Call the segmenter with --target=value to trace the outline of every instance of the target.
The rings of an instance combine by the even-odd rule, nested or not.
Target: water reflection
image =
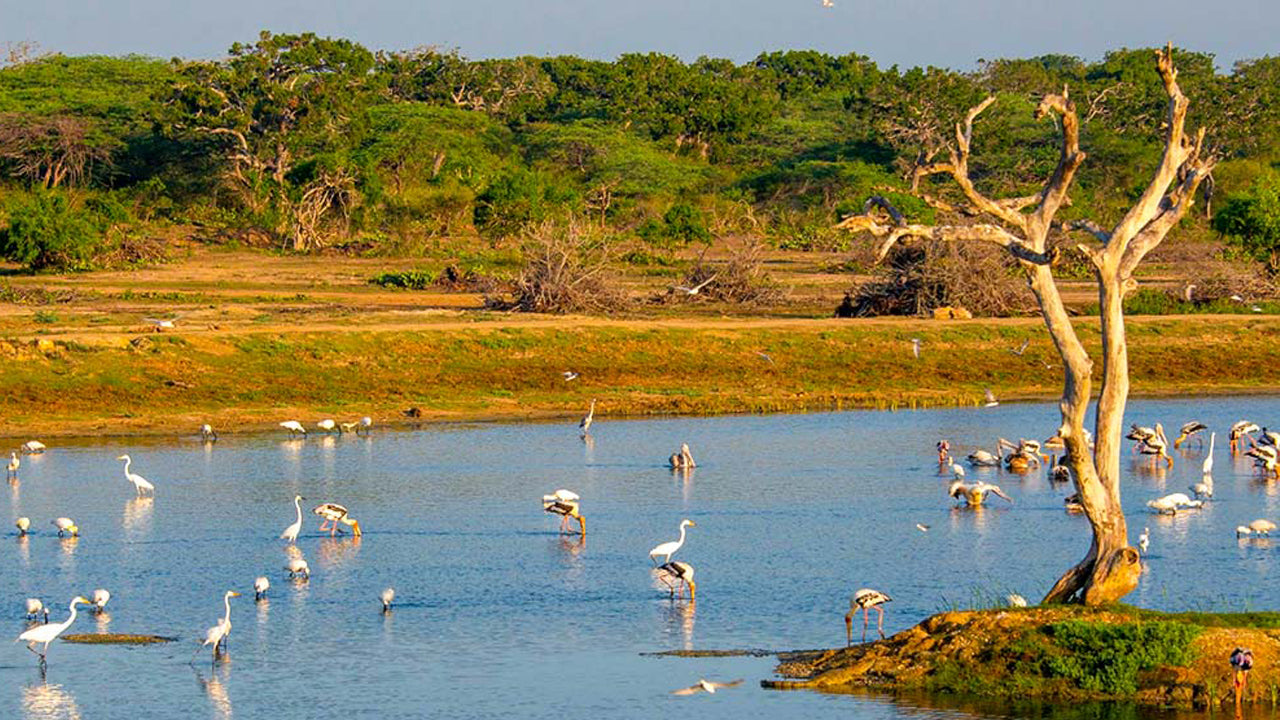
[[[339,568],[356,558],[361,542],[361,535],[344,538],[329,537],[321,539],[318,550],[320,568],[330,570]]]
[[[150,531],[150,524],[154,502],[154,496],[136,496],[129,500],[125,505],[122,523],[126,534],[130,540],[136,540],[139,535],[144,534]]]
[[[94,614],[96,629],[97,633],[104,633],[108,632],[108,626],[111,621],[111,614],[105,610]]]
[[[30,554],[29,535],[22,534],[17,537],[18,555],[20,562],[24,568],[30,568]]]
[[[23,717],[32,720],[80,720],[81,714],[74,697],[59,685],[42,682],[37,684],[29,685],[22,688],[22,701]]]
[[[664,632],[670,644],[676,645],[685,650],[694,650],[693,638],[696,615],[696,602],[672,601],[660,605]]]
[[[211,668],[207,679],[201,669],[194,669],[198,683],[210,702],[213,717],[222,720],[232,717],[232,704],[224,683],[229,677],[231,664],[228,657],[224,656],[224,662]]]

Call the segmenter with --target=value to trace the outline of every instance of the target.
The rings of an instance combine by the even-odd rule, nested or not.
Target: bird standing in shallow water
[[[11,452],[11,457],[7,467],[8,479],[15,482],[18,478],[18,472],[21,462],[16,451]]]
[[[29,619],[36,619],[43,615],[43,622],[47,624],[49,612],[40,599],[36,598],[29,598],[25,600],[26,616]]]
[[[305,428],[299,421],[290,420],[288,421],[284,421],[279,423],[280,426],[288,430],[292,436],[300,434],[304,436],[308,433]]]
[[[50,522],[57,528],[57,533],[59,537],[63,537],[65,532],[74,537],[79,535],[79,529],[75,522],[71,519],[66,517],[59,517]]]
[[[685,541],[687,527],[697,527],[693,521],[686,519],[682,519],[679,530],[680,534],[679,540],[663,543],[653,548],[649,553],[650,558],[657,564],[656,560],[658,556],[664,556],[663,563],[669,563],[671,556],[681,548]]]
[[[358,537],[362,535],[362,531],[358,522],[349,516],[347,508],[335,503],[324,503],[313,508],[311,512],[323,518],[319,530],[322,532],[326,530],[330,531],[331,537],[337,534],[339,522],[352,528],[353,535]]]
[[[68,629],[75,620],[77,615],[77,604],[90,604],[88,600],[78,595],[69,603],[70,617],[62,623],[52,624],[47,623],[28,630],[19,635],[18,641],[26,642],[28,650],[39,656],[41,667],[45,665],[47,651],[50,643]],[[43,651],[35,651],[35,645],[43,643]]]
[[[154,485],[143,477],[130,471],[131,465],[131,457],[127,454],[117,457],[117,460],[123,460],[125,464],[124,467],[124,472],[126,479],[134,485],[136,493],[140,496],[147,493],[154,494]]]
[[[255,600],[260,600],[264,598],[270,586],[269,579],[265,576],[259,576],[254,580]]]
[[[687,563],[679,561],[666,562],[658,568],[658,577],[670,590],[673,597],[678,596],[681,587],[687,587],[689,591],[689,598],[691,602],[696,601],[696,593],[695,570],[693,566]]]
[[[568,532],[568,522],[571,517],[578,521],[581,535],[585,536],[585,520],[580,513],[579,502],[580,498],[578,494],[565,489],[558,489],[552,494],[542,496],[542,501],[545,512],[561,515],[560,532]]]
[[[1146,555],[1150,540],[1149,535],[1149,528],[1145,526],[1143,532],[1139,535],[1138,542],[1138,547],[1141,554]]]
[[[589,413],[583,417],[579,424],[580,436],[585,438],[589,433],[594,417],[594,411],[596,400],[592,399],[590,406]]]
[[[210,424],[203,424],[200,429],[200,434],[204,442],[215,442],[219,437]]]
[[[296,541],[302,525],[302,516],[300,508],[300,500],[306,499],[299,495],[295,495],[295,506],[297,518],[295,522],[288,526],[279,537],[286,540],[287,542],[292,543]]]
[[[380,597],[382,604],[382,611],[384,614],[390,612],[395,596],[395,589],[388,587],[381,592]]]
[[[1174,442],[1174,449],[1179,448],[1181,444],[1191,437],[1207,429],[1207,425],[1196,421],[1192,421],[1184,424],[1180,429],[1179,435]],[[1198,438],[1196,439],[1202,443],[1202,439]]]
[[[230,606],[229,602],[231,598],[240,596],[240,592],[228,591],[224,595],[224,602],[225,610],[224,617],[216,624],[206,630],[206,636],[200,647],[196,649],[197,654],[203,648],[213,643],[213,656],[215,660],[221,656],[221,649],[230,633],[232,625],[230,621]]]
[[[107,589],[98,588],[93,593],[93,603],[95,613],[102,613],[111,598],[111,594]]]
[[[874,608],[878,610],[878,630],[881,640],[885,638],[883,631],[883,619],[884,613],[881,605],[893,601],[889,596],[876,590],[863,588],[856,591],[850,598],[850,608],[845,617],[845,621],[847,633],[847,644],[852,645],[852,620],[858,610],[862,610],[864,617],[864,628],[862,639],[864,643],[869,620],[868,615],[869,609]]]
[[[294,558],[289,560],[284,568],[288,571],[291,578],[302,577],[309,580],[309,565],[303,558]]]
[[[29,530],[30,524],[30,518],[23,516],[25,517],[18,517],[15,521],[15,526],[18,530],[19,536],[25,536]]]

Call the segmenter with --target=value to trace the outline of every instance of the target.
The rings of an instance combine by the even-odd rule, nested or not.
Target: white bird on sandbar
[[[1278,528],[1275,523],[1265,519],[1257,519],[1247,525],[1237,526],[1236,531],[1237,537],[1253,535],[1265,536],[1269,536],[1270,532],[1274,531]]]
[[[1199,508],[1203,506],[1203,502],[1199,500],[1193,500],[1184,493],[1172,493],[1147,502],[1147,506],[1155,510],[1161,514],[1176,514],[1180,509],[1187,508]]]
[[[304,436],[308,433],[306,429],[300,422],[293,420],[279,422],[279,427],[280,426],[288,430],[292,436],[299,434]]]
[[[663,563],[669,563],[672,555],[680,549],[686,540],[686,527],[696,527],[696,523],[688,519],[683,519],[680,524],[679,530],[680,536],[678,540],[660,544],[649,551],[649,556],[656,566],[657,556],[663,556]]]
[[[878,631],[881,638],[885,638],[883,631],[883,620],[884,612],[881,605],[892,601],[891,597],[874,589],[863,588],[856,591],[850,598],[850,607],[845,616],[845,620],[847,635],[847,645],[852,643],[852,624],[853,618],[857,611],[862,610],[864,617],[864,629],[861,641],[865,642],[866,633],[869,622],[868,613],[869,609],[874,608],[878,611]]]
[[[299,495],[295,495],[295,506],[297,517],[296,521],[287,527],[278,538],[284,539],[291,544],[296,541],[302,525],[302,516],[300,508],[300,503],[304,498]]]
[[[126,479],[134,485],[138,496],[148,493],[154,494],[154,485],[143,477],[130,471],[131,463],[131,459],[129,455],[125,454],[116,459],[125,461],[124,472]]]
[[[47,651],[50,643],[68,629],[77,617],[77,604],[89,604],[88,600],[81,596],[77,596],[71,600],[69,608],[70,612],[69,618],[62,623],[52,624],[46,623],[21,633],[16,640],[28,643],[27,649],[39,656],[41,665],[45,664]],[[43,651],[34,650],[36,644],[43,644]]]

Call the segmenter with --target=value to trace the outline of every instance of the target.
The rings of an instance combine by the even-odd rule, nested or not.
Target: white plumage
[[[78,536],[79,532],[79,528],[72,519],[65,517],[60,517],[50,521],[56,528],[60,537],[67,533],[73,536]]]
[[[299,558],[295,558],[289,560],[284,567],[289,573],[291,577],[301,576],[305,578],[309,579],[309,566],[306,560]]]
[[[92,596],[95,612],[101,613],[111,598],[111,593],[105,589],[99,588],[94,591]]]
[[[42,664],[44,663],[49,644],[71,626],[77,616],[77,604],[89,604],[88,600],[78,595],[71,602],[69,607],[70,615],[68,619],[62,623],[53,624],[47,623],[25,631],[18,636],[18,641],[27,642],[29,650],[39,655]],[[43,651],[34,650],[36,644],[43,644]]]
[[[261,600],[266,594],[270,587],[269,579],[265,576],[259,576],[254,580],[255,600]]]
[[[687,527],[696,527],[696,523],[687,519],[681,521],[679,530],[680,534],[679,540],[663,543],[653,548],[649,553],[650,558],[656,562],[657,556],[663,556],[663,563],[669,563],[671,556],[681,548],[685,541]]]
[[[300,501],[304,499],[301,495],[295,495],[295,506],[297,518],[295,522],[288,526],[279,537],[290,543],[295,542],[302,525],[302,516],[300,508]]]
[[[395,598],[395,592],[394,588],[388,587],[381,592],[380,597],[383,607],[382,612],[386,613],[390,611],[393,602]]]
[[[1172,493],[1147,502],[1147,506],[1155,510],[1161,514],[1176,514],[1180,509],[1187,508],[1199,508],[1203,506],[1203,502],[1199,500],[1193,500],[1184,493]]]
[[[307,432],[304,426],[299,421],[289,420],[278,423],[280,426],[288,430],[291,435],[301,434],[305,436]]]
[[[143,477],[130,471],[131,465],[131,457],[127,454],[117,457],[117,460],[124,460],[124,473],[127,480],[133,484],[138,495],[146,493],[150,493],[154,494],[154,485]]]

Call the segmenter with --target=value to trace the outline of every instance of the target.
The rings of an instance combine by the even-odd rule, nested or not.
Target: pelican
[[[585,535],[585,520],[580,513],[579,502],[580,498],[578,494],[565,489],[559,489],[552,494],[542,496],[543,507],[545,512],[561,515],[560,532],[568,532],[568,523],[570,518],[576,519],[580,527],[580,534]]]
[[[1276,530],[1277,526],[1275,523],[1265,519],[1258,519],[1245,526],[1237,526],[1236,531],[1237,537],[1252,535],[1269,536],[1269,533]]]
[[[25,536],[29,530],[30,524],[30,519],[24,516],[16,518],[15,525],[20,536]]]
[[[1203,506],[1203,502],[1199,500],[1193,500],[1183,493],[1172,493],[1147,502],[1147,506],[1155,510],[1161,514],[1176,514],[1180,508],[1199,508]]]
[[[68,533],[72,536],[79,536],[79,528],[72,519],[65,517],[59,517],[50,522],[57,528],[59,537],[63,537],[64,533]]]
[[[670,589],[673,597],[679,594],[682,586],[688,588],[690,601],[696,601],[696,592],[695,571],[693,566],[687,563],[679,561],[672,561],[659,566],[659,577]]]
[[[1167,439],[1160,423],[1156,423],[1155,428],[1155,433],[1151,436],[1144,439],[1139,442],[1139,450],[1142,454],[1155,456],[1156,459],[1164,459],[1168,467],[1172,467],[1173,462],[1172,457],[1167,454]]]
[[[336,422],[332,419],[326,418],[319,421],[316,424],[318,428],[328,433],[331,433],[336,430],[337,426]]]
[[[25,600],[26,616],[29,619],[36,619],[42,615],[44,624],[48,622],[48,608],[44,606],[41,600],[37,598],[29,598]]]
[[[1275,446],[1269,446],[1258,444],[1246,451],[1244,454],[1254,458],[1256,466],[1264,468],[1269,472],[1280,476],[1280,454]]]
[[[201,425],[200,432],[201,438],[206,442],[212,442],[217,440],[218,436],[210,424],[205,424]]]
[[[230,599],[241,595],[234,591],[227,591],[224,595],[224,605],[225,609],[224,616],[218,623],[206,630],[206,636],[197,652],[204,647],[213,644],[214,659],[219,657],[221,648],[230,632],[232,625],[229,618],[230,614]]]
[[[49,644],[70,627],[77,617],[77,604],[90,604],[88,600],[81,596],[77,596],[71,600],[69,607],[70,615],[68,619],[62,623],[52,624],[47,623],[28,630],[20,634],[16,640],[27,643],[27,649],[39,656],[41,665],[44,665]],[[34,645],[43,643],[43,651],[36,651]]]
[[[1188,438],[1207,429],[1207,425],[1197,421],[1191,421],[1182,425],[1178,438],[1174,442],[1174,449],[1179,448]]]
[[[291,420],[279,422],[279,426],[280,426],[288,430],[292,436],[299,434],[305,436],[307,432],[304,426],[297,421]]]
[[[705,692],[713,694],[719,689],[739,686],[744,681],[741,679],[729,682],[723,682],[709,681],[705,679],[700,679],[697,683],[689,687],[674,690],[671,694],[684,696],[695,694],[699,692]]]
[[[254,580],[255,601],[263,599],[270,587],[269,579],[265,576],[259,576]]]
[[[590,427],[593,421],[594,415],[594,411],[596,400],[592,399],[590,406],[589,413],[583,417],[579,424],[580,436],[585,437],[589,434]]]
[[[279,537],[286,540],[287,542],[292,543],[296,541],[302,525],[302,516],[300,508],[300,500],[306,499],[299,495],[295,495],[295,508],[297,516],[297,520],[286,528]]]
[[[670,456],[669,460],[669,464],[672,469],[691,469],[697,467],[696,463],[692,457],[689,447],[686,442],[682,444],[679,452]]]
[[[1127,438],[1134,441],[1133,451],[1136,452],[1146,440],[1155,436],[1157,432],[1154,428],[1132,424],[1130,432],[1124,436]]]
[[[1209,450],[1202,465],[1202,475],[1207,476],[1211,474],[1213,467],[1213,454],[1216,437],[1216,433],[1211,433],[1211,440]]]
[[[312,512],[323,519],[319,529],[322,532],[329,529],[332,538],[339,531],[338,524],[341,523],[351,527],[354,536],[362,536],[362,531],[358,522],[349,516],[347,508],[335,503],[324,503],[313,508]]]
[[[1138,542],[1138,548],[1141,554],[1145,555],[1149,546],[1150,540],[1148,527],[1144,527],[1143,532],[1139,535]]]
[[[1241,449],[1241,440],[1247,438],[1253,445],[1252,433],[1259,432],[1260,429],[1258,425],[1250,421],[1244,420],[1240,420],[1233,424],[1229,433],[1229,446],[1232,453],[1236,452]]]
[[[309,565],[304,559],[298,558],[294,558],[289,560],[284,568],[289,571],[290,578],[300,576],[309,579]]]
[[[997,447],[997,452],[993,454],[981,449],[976,450],[966,457],[970,465],[976,467],[997,467],[1001,464],[1000,450],[1000,446],[998,442]]]
[[[962,480],[957,479],[950,484],[947,495],[957,499],[963,498],[969,506],[974,507],[980,506],[983,502],[987,493],[992,493],[1012,503],[1012,499],[1003,492],[997,485],[986,483],[981,481],[970,484],[966,483]]]
[[[669,563],[671,556],[681,548],[685,541],[687,527],[696,527],[696,523],[688,519],[682,519],[679,529],[680,535],[679,540],[663,543],[653,548],[649,553],[650,558],[656,563],[657,556],[664,556],[663,564]]]
[[[1024,608],[1028,606],[1028,604],[1025,598],[1019,594],[1015,593],[1010,593],[1006,598],[1009,607]]]
[[[124,471],[126,479],[132,483],[135,487],[136,492],[140,496],[146,493],[154,494],[154,485],[141,476],[130,472],[131,462],[130,455],[126,454],[116,458],[125,462]]]
[[[16,480],[21,462],[16,451],[13,451],[9,462],[7,466],[8,475],[8,479],[12,480]]]
[[[109,591],[105,589],[99,588],[94,591],[92,596],[93,600],[94,612],[99,613],[103,612],[107,603],[109,602],[111,595]]]
[[[850,598],[850,608],[845,617],[845,621],[847,633],[847,644],[851,645],[852,639],[852,620],[858,610],[862,610],[864,617],[864,628],[862,639],[864,643],[869,620],[868,615],[869,609],[874,608],[878,610],[878,630],[880,637],[884,640],[883,625],[883,609],[881,605],[893,601],[891,597],[876,590],[863,588],[856,591]]]
[[[395,592],[394,588],[388,587],[383,590],[380,595],[380,599],[382,603],[382,611],[384,614],[391,611],[392,603],[395,597]]]
[[[23,444],[20,449],[25,454],[42,454],[46,449],[46,445],[39,441],[35,440],[31,440]]]

